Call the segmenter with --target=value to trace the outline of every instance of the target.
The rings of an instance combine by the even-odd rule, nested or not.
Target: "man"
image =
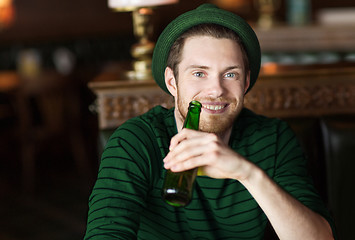
[[[117,129],[110,139],[103,154],[97,181],[90,197],[88,223],[85,239],[262,239],[268,220],[280,239],[333,239],[330,217],[315,191],[307,174],[305,159],[293,133],[284,122],[256,115],[243,107],[244,96],[253,86],[257,78],[260,66],[260,47],[254,32],[244,20],[233,14],[208,3],[182,15],[169,24],[158,39],[153,58],[153,75],[160,87],[175,98],[175,108],[168,110],[157,106],[145,114],[130,120]],[[175,208],[165,203],[160,196],[166,169],[178,172],[198,167],[200,174],[196,179],[192,202],[184,208]],[[203,106],[200,119],[200,132],[182,128],[190,100],[199,100]]]

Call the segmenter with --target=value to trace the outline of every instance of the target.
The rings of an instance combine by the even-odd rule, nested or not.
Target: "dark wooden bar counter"
[[[355,114],[355,63],[344,63],[342,64],[306,65],[300,66],[283,66],[275,64],[267,64],[262,67],[258,81],[250,92],[246,95],[245,106],[253,110],[258,113],[271,117],[295,117],[316,116],[338,114]],[[104,72],[89,82],[89,87],[97,96],[97,101],[96,110],[99,116],[99,129],[106,129],[114,128],[121,124],[128,119],[143,113],[155,105],[162,105],[170,108],[173,104],[172,97],[167,94],[160,89],[153,80],[143,81],[137,81],[127,80],[119,77],[120,67],[117,67],[117,71]]]

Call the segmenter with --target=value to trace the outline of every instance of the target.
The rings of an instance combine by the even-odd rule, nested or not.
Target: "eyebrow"
[[[203,69],[210,69],[210,67],[202,65],[191,65],[186,68],[188,69],[192,69],[196,68]],[[234,69],[242,69],[242,66],[238,65],[234,65],[236,66],[230,66],[225,69],[224,70],[224,71],[228,71]]]
[[[228,70],[239,69],[243,69],[242,66],[238,65],[234,66],[231,66],[226,68],[225,70],[227,71]]]
[[[208,69],[211,67],[200,65],[191,65],[186,68],[188,69],[192,69],[196,68],[203,69]]]

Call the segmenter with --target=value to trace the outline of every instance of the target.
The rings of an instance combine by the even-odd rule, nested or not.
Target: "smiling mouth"
[[[227,105],[227,104],[220,105],[222,104],[214,105],[210,105],[206,104],[206,105],[201,106],[206,109],[216,111],[224,109]]]

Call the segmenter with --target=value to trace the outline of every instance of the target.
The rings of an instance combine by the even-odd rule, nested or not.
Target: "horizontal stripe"
[[[214,179],[202,176],[197,177],[192,202],[184,208],[175,208],[164,202],[161,196],[161,191],[166,171],[163,167],[162,160],[169,150],[170,139],[177,133],[174,115],[174,109],[167,110],[161,107],[155,107],[144,115],[129,120],[116,130],[108,142],[101,160],[98,177],[89,200],[88,224],[85,239],[94,240],[104,238],[106,232],[110,235],[141,239],[263,239],[265,227],[268,221],[265,215],[248,191],[238,181],[229,179]],[[262,169],[282,187],[288,191],[300,201],[327,218],[327,212],[311,184],[311,180],[307,174],[306,161],[296,138],[286,123],[276,119],[270,119],[257,115],[244,108],[234,124],[229,145],[237,152],[243,155]]]

